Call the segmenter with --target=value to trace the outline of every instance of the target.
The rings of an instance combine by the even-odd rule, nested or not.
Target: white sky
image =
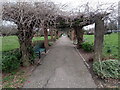
[[[67,4],[68,4],[69,8],[68,6],[69,10],[71,8],[75,8],[83,4],[86,4],[88,1],[89,3],[92,7],[95,7],[98,3],[102,4],[100,3],[116,3],[117,4],[120,0],[50,0],[52,1],[56,3]],[[48,0],[48,1],[49,1],[49,0]]]
[[[75,8],[83,4],[86,4],[88,1],[89,3],[92,7],[95,7],[99,4],[97,3],[101,4],[104,3],[102,4],[106,3],[109,4],[110,3],[114,3],[118,5],[118,3],[120,0],[50,0],[53,1],[56,3],[67,4],[68,6],[68,11],[70,9]],[[87,30],[90,28],[94,28],[95,26],[95,24],[90,25],[86,26],[83,28]],[[71,7],[72,7],[72,8],[71,8]]]
[[[105,3],[115,3],[120,1],[120,0],[45,0],[48,1],[52,1],[57,3],[68,4],[71,6],[75,6],[88,2],[94,5],[99,2],[102,3],[100,2]],[[12,2],[17,1],[29,1],[27,2],[32,1],[43,1],[41,0],[0,0],[0,2],[4,2],[8,1]]]
[[[105,4],[114,3],[117,5],[118,5],[118,3],[120,0],[46,0],[48,1],[52,1],[56,3],[57,4],[66,4],[69,6],[65,9],[68,10],[70,10],[74,8],[76,8],[81,5],[84,4],[86,4],[88,1],[89,3],[94,9],[98,4],[99,2],[99,4],[104,3],[102,4],[107,3]],[[19,1],[29,1],[27,2],[36,1],[43,1],[41,0],[0,0],[0,2],[4,2],[8,1],[12,2],[16,1],[14,2]],[[94,27],[94,23],[93,25],[91,25],[87,27],[84,27],[87,29],[91,27],[92,29]]]
[[[61,3],[62,4],[66,4],[69,6],[65,9],[70,10],[73,8],[75,8],[83,4],[86,4],[88,1],[89,3],[92,7],[96,7],[99,2],[100,4],[103,3],[108,3],[106,4],[112,3],[116,3],[117,4],[120,0],[45,0],[48,1],[52,1],[56,3],[57,4]],[[8,1],[12,2],[16,1],[14,2],[18,1],[22,1],[22,2],[24,1],[27,2],[25,1],[30,2],[33,1],[31,2],[35,1],[39,2],[40,1],[45,1],[43,0],[0,0],[0,2],[4,2]]]

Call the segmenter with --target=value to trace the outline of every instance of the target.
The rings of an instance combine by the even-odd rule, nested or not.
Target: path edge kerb
[[[88,63],[87,63],[85,59],[81,54],[77,48],[75,46],[75,49],[80,57],[81,57],[84,63],[89,70],[90,68],[90,67]]]
[[[82,59],[84,63],[87,68],[89,73],[90,73],[91,77],[93,78],[91,74],[89,70],[90,68],[89,64],[86,62],[85,58],[84,58],[76,47],[74,47],[78,54]],[[96,86],[97,86],[94,80],[94,78],[93,80],[94,82]]]

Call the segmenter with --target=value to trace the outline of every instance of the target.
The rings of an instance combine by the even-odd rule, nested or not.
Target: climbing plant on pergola
[[[31,51],[32,45],[32,39],[34,35],[33,29],[37,26],[36,21],[36,14],[35,14],[36,12],[34,6],[32,4],[25,2],[18,2],[16,3],[7,3],[3,4],[3,10],[2,19],[7,21],[11,21],[15,23],[16,24],[18,28],[17,28],[18,30],[17,35],[19,40],[20,46],[20,50],[22,55],[22,59],[21,57],[23,64],[23,66],[29,66],[31,57],[33,56],[32,53],[32,49]]]
[[[85,12],[78,12],[76,15],[76,13],[71,15],[71,16],[66,17],[64,16],[60,16],[58,22],[59,20],[59,27],[62,28],[69,28],[69,29],[73,28],[75,32],[77,39],[77,47],[80,48],[82,43],[83,43],[83,35],[84,33],[82,29],[83,27],[91,24],[95,23],[95,29],[94,38],[95,36],[94,45],[94,61],[99,61],[97,60],[101,61],[102,59],[102,51],[104,36],[105,32],[104,32],[105,30],[104,21],[108,16],[114,9],[114,6],[112,5],[108,7],[110,8],[108,9],[107,7],[107,10],[103,10],[98,8],[97,10],[93,11],[88,10],[91,8],[86,8],[88,9],[86,10],[85,8]],[[85,5],[88,7],[88,3]]]
[[[32,41],[32,39],[34,35],[34,29],[37,28],[42,28],[44,31],[45,43],[45,47],[48,48],[48,34],[47,30],[49,26],[49,24],[52,20],[53,22],[53,18],[57,10],[56,9],[56,5],[55,7],[54,3],[50,2],[37,2],[33,3],[29,2],[18,2],[14,3],[5,3],[3,4],[3,8],[2,19],[7,21],[11,21],[15,23],[16,24],[18,28],[17,27],[18,31],[17,34],[19,41],[20,45],[20,49],[22,56],[21,61],[22,59],[23,66],[29,66],[30,64],[31,57],[33,56]]]
[[[103,45],[105,30],[105,26],[104,21],[108,18],[109,14],[111,14],[114,9],[114,5],[113,4],[111,5],[108,7],[107,7],[106,11],[105,9],[101,9],[101,7],[97,8],[97,10],[93,11],[88,10],[91,8],[87,8],[87,10],[85,9],[87,11],[86,13],[84,12],[85,14],[82,13],[81,16],[78,12],[78,16],[73,19],[73,27],[76,33],[78,44],[77,43],[78,47],[80,47],[82,42],[83,42],[83,33],[84,35],[82,28],[85,26],[95,23],[95,27],[94,38],[94,61],[101,61],[102,59],[102,53]],[[88,4],[85,6],[89,7]],[[101,4],[100,6],[102,6]]]

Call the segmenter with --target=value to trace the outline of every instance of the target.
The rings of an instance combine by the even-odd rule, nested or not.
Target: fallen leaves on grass
[[[23,87],[24,83],[29,75],[31,74],[32,70],[34,67],[35,66],[30,66],[32,67],[23,68],[23,67],[19,69],[21,70],[17,71],[14,72],[10,73],[9,73],[5,75],[3,75],[2,86],[4,88],[19,88]]]

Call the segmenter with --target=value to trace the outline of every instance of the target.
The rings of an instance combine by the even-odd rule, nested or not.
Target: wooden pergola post
[[[58,30],[56,30],[56,39],[58,39]]]
[[[50,33],[51,39],[53,42],[53,30],[51,28]]]
[[[73,41],[75,37],[75,33],[74,30],[72,30],[71,35],[71,40]]]
[[[44,45],[47,50],[49,46],[48,43],[48,33],[47,28],[44,28],[44,37],[45,41],[44,39]]]
[[[72,30],[69,30],[69,37],[72,41]]]
[[[118,30],[120,30],[120,2],[118,2]],[[120,47],[120,31],[118,34],[118,43],[119,41],[118,46]],[[120,49],[119,47],[118,49],[118,57],[120,61]]]
[[[77,48],[81,48],[81,46],[83,42],[83,37],[84,33],[82,29],[84,27],[76,27],[74,28],[77,40]]]
[[[95,34],[94,40],[95,38],[94,43],[94,61],[101,61],[102,59],[102,51],[103,47],[104,33],[104,29],[105,31],[104,24],[104,20],[101,19],[103,18],[97,17],[95,21],[95,29],[94,36]]]
[[[56,30],[54,28],[53,33],[53,39],[56,40]]]

